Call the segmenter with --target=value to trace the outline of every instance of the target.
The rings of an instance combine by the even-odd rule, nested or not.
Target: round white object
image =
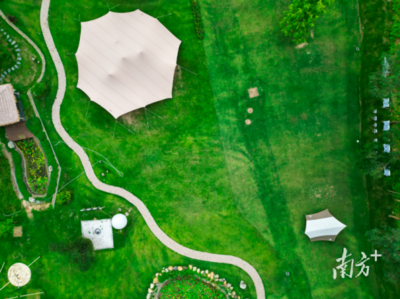
[[[112,226],[116,229],[124,229],[127,224],[127,217],[123,214],[116,214],[112,219]]]
[[[20,287],[26,285],[30,280],[31,276],[31,272],[30,268],[26,265],[22,263],[16,263],[9,268],[8,273],[8,278],[11,284],[15,286]]]

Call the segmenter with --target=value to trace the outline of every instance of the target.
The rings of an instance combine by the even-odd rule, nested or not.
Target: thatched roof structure
[[[20,115],[16,103],[16,99],[14,95],[14,91],[11,84],[0,85],[0,126],[4,126],[16,123],[20,121]]]

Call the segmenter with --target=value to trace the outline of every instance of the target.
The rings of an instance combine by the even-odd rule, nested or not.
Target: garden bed
[[[189,265],[188,267],[184,266],[171,266],[162,269],[161,273],[156,273],[155,277],[148,290],[148,294],[146,299],[195,299],[224,299],[235,298],[240,299],[242,295],[237,294],[232,285],[227,282],[225,278],[220,278],[218,274]],[[241,281],[241,287],[246,288],[244,281]]]
[[[38,142],[35,138],[15,142],[16,148],[20,154],[23,159],[22,165],[24,170],[24,181],[27,186],[28,190],[34,195],[45,195],[47,189],[48,183],[48,179],[49,175],[47,169],[47,162],[44,154]]]
[[[227,295],[217,288],[203,281],[199,278],[187,274],[184,276],[179,276],[175,278],[165,282],[161,288],[157,298],[168,299],[208,299],[226,299]]]

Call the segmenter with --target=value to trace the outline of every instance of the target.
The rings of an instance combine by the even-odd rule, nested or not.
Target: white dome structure
[[[112,219],[112,226],[116,229],[122,229],[126,227],[127,223],[127,217],[123,214],[116,214]]]
[[[11,284],[15,286],[20,287],[26,285],[30,280],[31,276],[31,272],[30,268],[26,265],[22,263],[17,263],[12,265],[9,269],[8,274],[8,278]]]
[[[103,107],[117,119],[119,116],[161,100],[172,98],[173,83],[178,53],[181,41],[177,38],[157,19],[144,13],[140,9],[132,12],[124,13],[110,12],[97,19],[81,23],[81,34],[79,46],[76,55],[78,66],[79,75],[77,87],[87,94],[91,100]]]

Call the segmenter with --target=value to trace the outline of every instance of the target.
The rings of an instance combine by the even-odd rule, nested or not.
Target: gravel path
[[[66,75],[63,65],[52,38],[48,22],[48,16],[50,0],[43,0],[41,9],[40,20],[43,34],[46,44],[54,62],[57,71],[58,79],[58,89],[55,101],[52,110],[52,119],[56,130],[67,145],[77,154],[81,161],[88,178],[95,188],[105,192],[117,195],[124,198],[131,203],[136,206],[152,232],[163,244],[172,250],[184,256],[194,259],[218,263],[232,264],[242,269],[248,273],[252,279],[255,285],[258,299],[265,299],[265,292],[262,280],[255,268],[245,261],[239,258],[232,256],[222,255],[196,251],[185,247],[176,242],[166,235],[160,228],[155,221],[147,208],[141,200],[123,188],[113,186],[105,184],[97,178],[93,170],[89,159],[82,147],[73,140],[62,126],[60,118],[60,109],[66,89]]]

